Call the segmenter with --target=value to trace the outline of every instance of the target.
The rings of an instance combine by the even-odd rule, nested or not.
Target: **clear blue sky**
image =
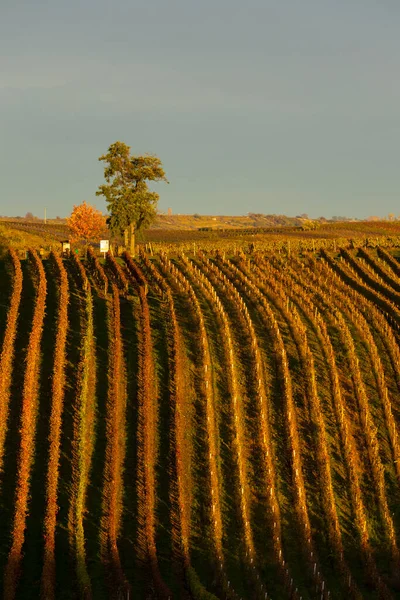
[[[230,214],[262,213],[361,216],[400,213],[400,0],[112,0],[0,0],[0,214],[23,215],[28,211],[41,216],[46,205],[50,216],[69,214],[73,205],[85,200],[105,209],[104,202],[94,194],[103,177],[102,164],[96,160],[117,139],[131,145],[133,153],[155,153],[162,159],[171,185],[158,185],[161,211],[171,207],[175,213]]]

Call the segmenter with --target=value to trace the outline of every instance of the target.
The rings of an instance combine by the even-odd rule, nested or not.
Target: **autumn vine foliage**
[[[122,268],[111,253],[109,251],[106,255],[106,263],[111,273],[116,285],[122,289],[126,292],[128,291],[129,282]]]
[[[400,277],[400,266],[399,264],[389,252],[385,249],[381,247],[378,247],[377,250],[378,257],[382,259],[390,268],[395,275],[396,277]]]
[[[199,337],[199,343],[201,351],[200,361],[203,371],[201,375],[202,390],[206,405],[206,420],[208,447],[210,486],[210,519],[213,525],[215,552],[216,559],[220,565],[224,563],[223,548],[222,543],[223,531],[221,507],[221,485],[218,464],[219,453],[218,448],[217,430],[215,408],[215,402],[212,383],[212,369],[209,342],[203,315],[198,298],[190,281],[184,273],[186,271],[193,276],[191,264],[185,259],[180,266],[183,272],[168,260],[164,258],[163,267],[173,279],[178,287],[189,295],[192,310],[195,316]]]
[[[141,558],[150,562],[150,566],[154,577],[159,580],[159,574],[155,541],[156,490],[155,469],[157,457],[157,409],[151,334],[150,313],[147,298],[147,287],[146,280],[139,267],[134,264],[130,256],[126,255],[125,259],[136,286],[138,292],[140,304],[140,334],[141,338],[139,362],[138,385],[139,422],[138,431],[138,489],[139,543]]]
[[[100,263],[98,258],[92,248],[88,248],[87,253],[87,261],[88,269],[93,278],[95,282],[103,292],[107,295],[109,282],[104,270]]]
[[[305,328],[295,307],[287,307],[288,299],[283,288],[278,288],[276,278],[266,278],[269,288],[267,293],[285,317],[297,348],[306,385],[306,392],[308,396],[311,418],[315,426],[315,441],[317,465],[320,472],[319,481],[323,482],[321,493],[324,511],[326,515],[328,533],[340,566],[344,569],[343,558],[343,549],[332,484],[332,480],[324,419],[317,387],[313,355],[310,350]]]
[[[267,593],[257,570],[257,557],[254,544],[253,533],[251,525],[251,490],[249,480],[249,453],[245,430],[245,416],[243,403],[235,361],[234,348],[234,343],[228,316],[217,292],[207,272],[207,264],[202,264],[200,269],[194,262],[193,267],[193,277],[216,310],[224,351],[227,369],[229,374],[229,392],[232,410],[233,446],[235,450],[235,458],[237,483],[236,490],[236,501],[241,519],[241,525],[244,538],[244,547],[246,558],[245,564],[249,579],[256,595],[261,597]],[[223,561],[219,565],[223,571]]]
[[[325,295],[324,289],[327,279],[323,285],[310,272],[307,287],[314,293],[314,305],[304,290],[303,280],[297,273],[293,277],[299,281],[300,285],[297,285],[295,281],[286,280],[286,288],[291,289],[296,302],[303,298],[307,300],[314,312],[314,318],[318,318],[318,326],[323,337],[324,347],[331,371],[332,379],[334,404],[338,424],[341,430],[341,438],[349,479],[349,488],[352,499],[352,506],[361,546],[363,558],[368,572],[368,576],[383,598],[389,598],[390,594],[386,585],[379,575],[372,551],[367,523],[367,514],[362,495],[362,473],[360,469],[360,457],[358,453],[351,424],[347,415],[348,411],[343,400],[332,344],[324,318],[328,317],[328,323],[339,330],[343,344],[352,360],[350,369],[356,381],[357,388],[364,399],[363,385],[354,349],[354,345],[348,328],[341,314],[331,306],[331,295]],[[392,551],[395,557],[397,553],[397,547],[390,534],[391,528],[388,522],[386,499],[381,497],[383,516],[389,528],[389,537],[392,541]],[[373,430],[368,429],[367,433],[368,445],[376,446],[373,441]],[[353,585],[353,590],[355,594],[354,583],[346,568],[347,581]],[[348,298],[343,296],[341,307],[345,309]],[[314,278],[320,285],[314,288],[311,282]],[[382,483],[377,482],[377,489],[382,491]],[[282,278],[278,271],[274,271],[275,276]],[[321,315],[317,312],[316,306],[321,309]],[[375,471],[375,477],[379,477],[379,471]],[[375,455],[375,459],[380,464],[379,458]],[[304,303],[302,302],[301,306],[304,311]]]
[[[266,375],[259,343],[253,321],[250,315],[247,302],[251,302],[253,294],[249,286],[254,287],[249,281],[244,281],[242,273],[224,261],[218,260],[217,265],[209,262],[208,267],[218,278],[226,291],[235,309],[237,321],[247,333],[250,376],[254,383],[254,393],[257,403],[257,419],[259,440],[258,444],[262,453],[262,471],[265,496],[268,500],[267,515],[274,547],[274,558],[281,571],[280,573],[293,598],[297,598],[296,587],[287,562],[284,558],[284,550],[282,545],[281,514],[277,494],[275,460],[270,421],[271,417],[269,413],[271,398],[268,397]]]
[[[320,470],[321,492],[321,497],[326,517],[326,525],[333,553],[337,562],[340,573],[348,590],[349,595],[359,598],[360,592],[351,580],[351,574],[344,556],[344,551],[332,482],[329,453],[329,449],[322,408],[318,395],[316,384],[314,361],[305,337],[305,330],[295,306],[288,306],[290,298],[309,321],[321,345],[321,349],[328,366],[333,403],[341,430],[341,435],[348,461],[352,464],[351,458],[355,446],[349,447],[349,426],[345,417],[343,401],[339,383],[339,378],[331,342],[324,322],[305,292],[304,288],[288,278],[287,273],[274,268],[268,262],[267,269],[263,271],[257,270],[257,279],[267,282],[269,286],[280,294],[285,306],[293,327],[303,364],[303,369],[308,379],[311,418],[315,424],[316,434],[315,438],[317,464]],[[359,479],[351,488],[355,495],[358,514],[361,523],[360,532],[364,532],[365,520],[365,514],[364,507],[359,505],[360,492],[359,487]]]
[[[20,262],[14,250],[10,249],[9,254],[11,266],[13,272],[12,279],[12,292],[7,316],[7,320],[0,359],[0,475],[3,469],[5,436],[6,436],[8,418],[10,397],[10,387],[12,379],[14,348],[21,297],[23,278]]]
[[[365,386],[362,380],[359,360],[357,356],[356,349],[348,328],[341,315],[336,313],[336,321],[339,326],[350,363],[355,392],[358,404],[361,425],[364,431],[372,477],[374,481],[378,504],[381,512],[384,527],[391,548],[393,564],[398,564],[398,550],[392,516],[389,510],[384,480],[384,471],[379,452],[379,445],[377,437],[377,428],[372,417]],[[397,427],[393,417],[392,408],[385,379],[384,371],[375,342],[368,325],[362,314],[351,301],[349,297],[344,295],[339,290],[338,295],[340,299],[343,312],[357,328],[361,337],[366,342],[371,361],[372,368],[375,378],[377,391],[382,405],[385,422],[393,454],[393,464],[398,478],[397,456],[399,451]],[[385,334],[385,327],[382,331],[382,323],[378,317],[378,332]],[[358,300],[361,307],[365,304],[365,299],[359,296]],[[373,308],[366,311],[369,316]]]
[[[75,253],[63,258],[53,252],[41,259],[34,250],[20,260],[12,249],[0,264],[0,316],[0,562],[4,598],[67,598],[131,600],[137,598],[212,600],[334,600],[395,600],[400,590],[400,514],[397,507],[400,488],[400,267],[398,242],[372,248],[378,241],[340,245],[339,240],[281,240],[277,245],[259,244],[256,235],[251,245],[229,244],[219,249],[208,240],[204,250],[189,244],[182,253],[167,243],[159,253],[155,244],[135,258],[125,253],[121,259],[109,254],[103,259],[94,246],[81,261]]]
[[[286,403],[285,418],[289,440],[289,446],[291,450],[293,487],[296,503],[296,511],[299,521],[299,532],[302,538],[306,558],[309,565],[310,572],[321,595],[328,597],[329,593],[324,579],[319,570],[318,559],[311,535],[311,527],[307,507],[307,499],[301,456],[301,442],[299,436],[291,378],[288,366],[289,365],[281,334],[276,318],[270,305],[260,289],[260,277],[256,278],[259,285],[255,285],[246,270],[242,271],[236,268],[234,272],[235,282],[241,281],[244,289],[255,301],[257,297],[257,308],[274,343],[274,354],[278,361],[277,365],[282,381],[283,397]],[[279,529],[274,535],[278,549],[278,558],[287,578],[292,582],[282,551],[279,547]],[[284,308],[277,297],[267,295],[277,307]],[[296,593],[290,584],[291,593]],[[229,283],[226,277],[225,281]]]
[[[124,576],[121,564],[117,542],[120,533],[123,496],[123,481],[122,477],[125,453],[126,388],[125,371],[122,348],[119,295],[118,288],[113,284],[111,297],[108,310],[109,317],[109,352],[108,393],[106,412],[106,432],[107,440],[102,498],[101,541],[101,552],[103,559],[111,571],[113,596],[118,597],[125,589],[129,589]]]
[[[174,510],[172,518],[173,537],[175,552],[182,559],[185,566],[190,564],[190,511],[192,502],[191,445],[187,430],[191,426],[190,419],[190,408],[186,400],[184,381],[183,348],[172,294],[168,284],[150,261],[144,256],[144,264],[150,275],[157,284],[165,301],[166,325],[168,340],[169,381],[169,391],[173,415],[173,427],[171,435],[172,454],[176,460],[172,466],[171,489],[171,499]]]
[[[360,248],[358,252],[358,256],[362,259],[371,270],[372,274],[376,276],[380,281],[384,283],[388,286],[392,288],[398,293],[400,292],[400,283],[397,278],[393,273],[387,272],[386,263],[384,262],[382,263],[373,256],[371,250]]]
[[[89,288],[89,283],[86,271],[81,261],[76,254],[72,254],[70,258],[75,276],[79,282],[79,286],[86,292]]]
[[[84,517],[86,512],[87,492],[90,480],[91,464],[95,439],[96,386],[96,365],[93,308],[93,298],[85,272],[78,258],[72,257],[78,278],[84,285],[84,292],[81,298],[81,305],[80,326],[82,343],[80,353],[80,358],[77,370],[78,374],[73,407],[73,426],[71,468],[70,498],[68,516],[68,530],[71,553],[75,560],[76,572],[80,596],[86,600],[92,599],[91,583],[86,564],[86,539],[84,525]]]
[[[38,406],[38,384],[40,360],[40,344],[42,335],[47,289],[45,272],[41,261],[35,251],[29,251],[29,258],[31,273],[34,280],[36,293],[34,313],[27,352],[22,398],[20,429],[20,440],[17,467],[17,483],[12,531],[12,540],[4,575],[4,598],[11,600],[15,597],[21,568],[22,550],[25,536],[26,520],[29,507],[29,502],[31,471],[34,458],[36,425]]]
[[[150,311],[147,298],[148,290],[148,283],[139,265],[133,261],[129,254],[125,252],[124,259],[132,279],[132,283],[138,294],[140,303],[139,322],[140,349],[139,354],[138,389],[138,425],[137,436],[138,456],[137,479],[138,513],[138,556],[140,560],[149,565],[153,581],[158,594],[161,598],[168,599],[172,594],[162,578],[159,568],[156,543],[157,507],[156,484],[156,467],[158,455],[157,433],[158,421],[158,411],[152,338],[151,333]]]
[[[42,581],[42,592],[44,597],[50,600],[55,597],[55,539],[56,521],[58,509],[57,493],[59,478],[60,442],[62,427],[62,419],[65,379],[66,346],[68,327],[68,294],[69,290],[67,274],[62,261],[59,256],[53,253],[51,258],[59,286],[57,328],[52,379],[52,391],[49,440],[49,454],[47,466],[46,509],[44,524],[44,536],[45,542]]]

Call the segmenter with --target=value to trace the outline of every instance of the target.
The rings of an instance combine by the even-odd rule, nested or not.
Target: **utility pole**
[[[47,222],[47,209],[45,206],[44,211],[44,224],[48,223]]]

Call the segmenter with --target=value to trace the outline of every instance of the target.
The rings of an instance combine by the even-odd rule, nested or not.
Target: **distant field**
[[[169,230],[174,229],[190,229],[195,230],[206,227],[212,229],[218,228],[219,229],[238,229],[258,227],[290,226],[303,224],[305,219],[275,215],[231,216],[211,216],[195,214],[196,215],[159,215],[150,229],[165,229]]]
[[[150,254],[102,261],[91,251],[84,262],[74,257],[62,260],[54,254],[42,262],[34,250],[21,262],[13,252],[0,261],[0,388],[0,571],[5,598],[92,599],[277,600],[394,599],[400,595],[400,437],[400,247],[387,245],[398,230],[384,226],[369,230],[359,225],[360,241],[381,231],[385,246],[354,248],[348,237],[347,247],[298,252],[286,236],[285,252],[261,251],[238,245],[232,255],[222,251]]]
[[[197,217],[180,215],[172,217],[160,216],[154,227],[142,233],[137,240],[139,245],[151,244],[153,250],[175,251],[193,249],[193,243],[197,249],[209,250],[215,247],[228,252],[235,252],[239,247],[251,245],[254,249],[264,251],[272,248],[281,249],[291,245],[292,249],[302,249],[323,247],[330,248],[335,239],[338,245],[348,245],[352,239],[355,245],[397,244],[400,233],[400,222],[395,221],[369,222],[329,222],[323,223],[301,219],[286,219],[291,225],[278,224],[262,226],[263,219],[259,219],[252,225],[246,221],[247,217]],[[43,247],[45,251],[56,250],[60,247],[60,241],[68,239],[70,235],[65,223],[55,221],[45,224],[39,221],[29,222],[24,221],[0,220],[0,248],[10,246],[22,251],[30,247],[37,248]]]
[[[43,248],[48,251],[53,249],[58,250],[61,239],[68,239],[68,231],[65,225],[61,226],[46,225],[38,223],[32,223],[0,221],[0,252],[6,248],[11,247],[18,251],[23,252],[29,248],[33,248],[38,249]]]
[[[247,216],[225,216],[189,215],[169,215],[159,214],[156,219],[151,228],[156,229],[197,229],[202,227],[217,228],[234,228],[263,227],[293,225],[299,225],[303,223],[305,219],[288,217],[281,215],[273,215],[269,216],[257,215],[251,217]],[[43,221],[38,219],[29,221],[22,219],[2,218],[0,221],[21,225],[28,224],[32,226],[39,226],[43,224]],[[66,224],[64,219],[47,220],[47,224],[53,227],[61,227]]]

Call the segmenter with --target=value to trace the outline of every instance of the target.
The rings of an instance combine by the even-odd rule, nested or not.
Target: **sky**
[[[152,0],[0,0],[0,215],[24,216],[27,211],[42,217],[45,206],[49,217],[64,216],[84,200],[105,211],[105,202],[94,194],[103,181],[103,164],[97,160],[116,139],[130,145],[133,154],[151,153],[161,157],[169,182],[152,186],[160,195],[159,210],[176,213],[241,215],[249,212],[294,215],[306,213],[313,217],[338,215],[360,217],[400,213],[400,7],[398,0]]]

